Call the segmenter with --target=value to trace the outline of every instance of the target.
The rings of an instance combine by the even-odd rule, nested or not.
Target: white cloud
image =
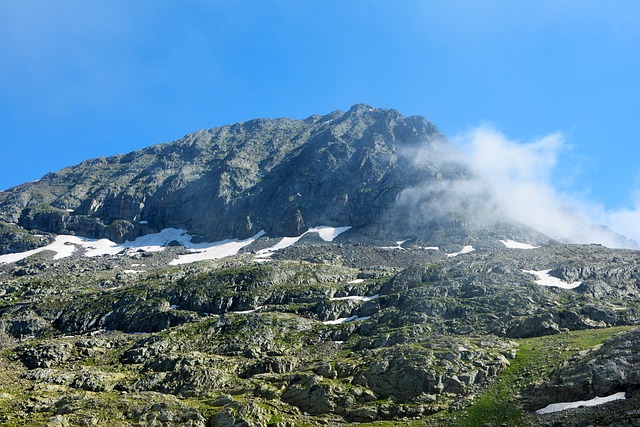
[[[607,213],[607,218],[609,226],[614,230],[620,230],[621,233],[628,237],[640,242],[640,206],[636,206],[635,210],[629,210],[625,209],[617,211],[611,211]]]
[[[576,195],[560,191],[554,183],[554,172],[563,165],[558,165],[559,154],[566,146],[563,135],[559,133],[554,133],[532,141],[524,143],[510,140],[501,133],[492,128],[483,126],[455,138],[454,142],[467,154],[471,167],[488,186],[502,210],[510,217],[559,240],[575,243],[598,243],[612,247],[634,247],[633,242],[626,241],[599,224],[604,224],[616,232],[640,241],[640,209],[633,211],[607,211],[599,204],[586,201]]]

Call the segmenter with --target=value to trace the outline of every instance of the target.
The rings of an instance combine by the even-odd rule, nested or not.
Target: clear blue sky
[[[483,0],[271,0],[163,0],[0,0],[0,190],[39,178],[45,174],[96,156],[124,153],[153,144],[170,141],[197,130],[260,117],[304,118],[315,113],[322,114],[363,102],[377,107],[394,108],[406,115],[422,115],[437,125],[445,135],[454,136],[488,122],[510,140],[526,142],[557,131],[563,133],[565,144],[555,173],[557,187],[610,209],[634,208],[634,195],[640,184],[640,2],[636,0]]]

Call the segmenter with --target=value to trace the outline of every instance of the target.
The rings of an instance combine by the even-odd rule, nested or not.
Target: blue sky
[[[640,3],[636,0],[597,1],[587,0],[474,1],[446,0],[246,0],[204,1],[120,0],[98,1],[0,0],[0,189],[7,188],[92,157],[124,153],[153,144],[174,140],[196,130],[262,117],[304,118],[315,113],[322,114],[363,102],[377,107],[394,108],[406,115],[423,115],[456,141],[480,128],[490,128],[511,144],[528,146],[550,135],[560,135],[560,141],[549,154],[556,160],[544,180],[556,193],[579,201],[607,224],[608,214],[624,212],[634,215],[640,212],[640,129]]]

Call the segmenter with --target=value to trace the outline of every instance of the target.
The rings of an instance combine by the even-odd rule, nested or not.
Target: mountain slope
[[[640,252],[593,245],[563,245],[504,217],[456,150],[424,119],[357,104],[349,111],[297,120],[258,120],[197,132],[177,141],[110,158],[93,159],[0,194],[0,272],[0,425],[73,426],[77,425],[231,427],[343,426],[370,423],[377,426],[576,425],[637,425],[640,420],[640,303]],[[550,408],[574,406],[604,394],[608,404],[548,413]]]
[[[70,233],[95,238],[106,237],[118,243],[168,227],[182,228],[203,239],[247,238],[263,230],[274,236],[296,236],[316,225],[349,226],[372,238],[422,238],[431,244],[462,244],[470,236],[476,238],[486,234],[505,237],[516,235],[522,240],[547,240],[542,236],[496,216],[496,210],[487,194],[481,191],[464,199],[449,191],[450,187],[469,181],[472,175],[453,148],[426,119],[417,116],[405,117],[394,110],[375,109],[365,105],[356,105],[346,113],[339,111],[323,116],[313,116],[305,120],[262,119],[196,132],[174,142],[150,147],[124,155],[90,160],[48,175],[39,180],[0,193],[0,219],[26,228],[55,233]]]

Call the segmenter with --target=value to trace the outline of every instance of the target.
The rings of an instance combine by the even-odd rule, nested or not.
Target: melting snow
[[[33,255],[47,250],[57,252],[53,259],[61,259],[72,255],[76,249],[76,245],[81,245],[86,241],[82,239],[74,236],[61,235],[56,237],[53,243],[43,247],[20,253],[8,254],[0,256],[0,263],[10,263],[19,261]]]
[[[78,248],[84,248],[84,256],[91,257],[106,255],[115,255],[124,251],[130,252],[141,250],[148,252],[162,251],[171,242],[177,242],[192,252],[188,254],[179,256],[176,260],[171,261],[169,265],[177,265],[200,261],[217,259],[237,254],[242,249],[266,233],[262,231],[245,240],[231,239],[215,242],[197,243],[191,243],[192,237],[184,229],[167,228],[157,233],[149,234],[121,244],[105,239],[97,240],[74,236],[61,235],[56,237],[53,243],[43,247],[24,252],[0,256],[0,264],[16,262],[38,253],[48,250],[55,252],[54,259],[60,259],[71,256]],[[285,237],[272,247],[259,251],[255,261],[264,262],[275,251],[291,246],[307,233],[316,233],[325,241],[331,242],[340,234],[350,229],[352,227],[335,227],[321,226],[311,228],[298,237]],[[126,273],[136,273],[141,271],[127,270]]]
[[[307,233],[303,233],[303,234],[297,237],[284,237],[275,245],[265,249],[259,250],[257,254],[256,258],[265,258],[271,256],[275,251],[283,249],[291,246],[303,237]]]
[[[535,281],[538,285],[552,287],[557,287],[565,289],[573,289],[578,287],[582,282],[578,282],[568,283],[557,278],[549,275],[550,270],[542,270],[538,271],[530,270],[523,270],[523,272],[533,274],[539,278]]]
[[[315,227],[309,229],[306,233],[317,232],[321,238],[325,241],[330,242],[334,240],[337,236],[347,231],[353,227],[350,226],[340,227],[321,226]]]
[[[448,253],[447,256],[449,257],[453,257],[464,254],[472,252],[475,250],[471,245],[465,245],[462,249],[461,251],[454,253]]]
[[[551,404],[543,408],[536,411],[539,415],[551,413],[573,408],[595,406],[614,401],[619,400],[623,400],[627,398],[625,392],[620,392],[609,396],[603,397],[596,397],[590,400],[584,401],[567,402]]]
[[[271,256],[275,251],[283,249],[293,245],[308,233],[318,233],[319,237],[328,242],[332,241],[339,235],[352,228],[351,226],[339,227],[320,226],[316,227],[310,228],[304,233],[296,237],[284,237],[275,245],[265,249],[259,250],[255,258],[259,262],[265,262],[267,258]]]
[[[326,325],[331,325],[340,324],[353,321],[364,321],[369,320],[371,316],[360,317],[356,316],[350,316],[352,317],[336,319],[336,320],[325,321],[321,322]]]
[[[265,234],[264,229],[255,235],[247,239],[242,240],[234,239],[229,239],[212,243],[189,244],[184,246],[189,247],[193,252],[193,253],[182,255],[168,264],[172,265],[177,265],[195,262],[205,260],[212,260],[234,255],[238,253],[240,249],[252,243],[257,239]]]
[[[364,282],[364,279],[355,279],[353,280],[347,283],[351,284],[355,284],[362,283]]]
[[[507,248],[516,249],[536,249],[539,247],[528,244],[518,242],[511,240],[500,240]]]
[[[145,235],[134,240],[119,244],[106,239],[95,240],[74,236],[60,235],[55,238],[54,242],[46,246],[25,252],[5,255],[0,256],[0,263],[9,263],[18,261],[40,252],[48,250],[56,253],[54,259],[60,259],[71,256],[78,247],[83,248],[87,257],[94,257],[104,255],[114,255],[124,251],[133,251],[141,250],[149,252],[162,251],[170,242],[175,241],[196,253],[183,255],[169,264],[174,265],[210,259],[216,259],[237,254],[240,249],[266,233],[262,231],[248,239],[242,240],[233,239],[210,243],[191,243],[192,237],[184,229],[167,228],[158,233]]]
[[[405,239],[407,240],[396,241],[396,246],[388,246],[380,247],[380,249],[399,249],[404,250],[403,246],[401,245],[408,241],[411,239]]]
[[[233,314],[250,314],[256,312],[262,308],[264,306],[259,306],[254,309],[242,311],[238,311],[230,312]]]
[[[350,296],[344,297],[330,298],[330,301],[347,300],[361,301],[365,302],[369,301],[374,300],[380,297],[380,296],[381,295],[378,294],[371,296]]]
[[[190,242],[192,238],[184,229],[167,228],[157,233],[150,234],[139,237],[133,241],[128,241],[121,244],[117,244],[107,239],[94,240],[88,239],[82,239],[83,243],[80,245],[86,249],[85,256],[92,257],[104,255],[116,255],[124,250],[133,251],[141,250],[149,252],[158,252],[163,250],[171,241],[176,241],[185,246],[193,246]]]

